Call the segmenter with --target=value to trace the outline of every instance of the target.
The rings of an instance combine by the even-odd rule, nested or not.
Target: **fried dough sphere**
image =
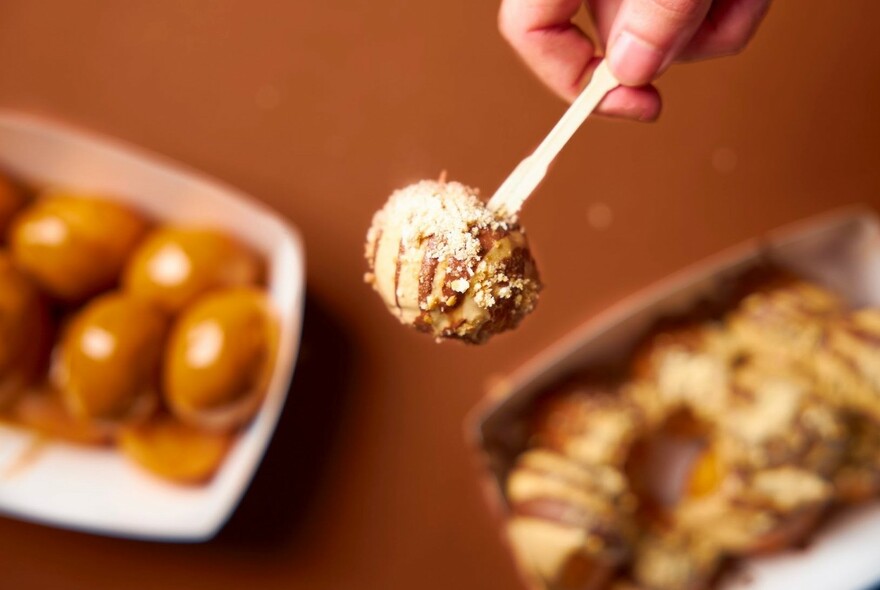
[[[265,292],[252,288],[236,288],[213,292],[200,299],[182,313],[174,325],[165,354],[164,367],[164,392],[171,411],[183,422],[208,429],[228,430],[239,426],[251,418],[262,401],[272,370],[277,347],[277,325]]]
[[[47,361],[52,337],[51,320],[47,304],[34,282],[17,268],[7,252],[0,250],[0,406],[5,405],[39,377]]]
[[[136,463],[157,476],[184,484],[198,484],[210,479],[219,468],[233,442],[233,438],[230,434],[207,431],[184,424],[169,416],[161,416],[145,422],[126,425],[120,429],[117,439],[121,452]]]
[[[582,465],[553,452],[537,449],[523,453],[508,479],[506,490],[511,513],[507,531],[514,550],[524,563],[528,563],[546,587],[563,590],[599,590],[605,587],[628,557],[635,539],[635,529],[632,515],[635,505],[621,472],[610,467]]]
[[[421,181],[393,193],[383,208],[375,214],[367,236],[365,252],[368,268],[365,278],[382,299],[389,311],[402,323],[432,335],[437,339],[455,339],[474,344],[484,343],[493,335],[516,327],[536,306],[541,285],[525,234],[514,220],[504,219],[486,208],[475,190],[456,182]]]
[[[169,322],[165,315],[150,303],[124,293],[116,292],[106,294],[91,301],[74,316],[61,341],[52,374],[54,384],[61,393],[67,407],[73,415],[81,419],[116,423],[146,416],[155,408],[157,402],[162,353]]]
[[[9,238],[11,251],[17,264],[34,278],[52,296],[68,303],[79,303],[115,285],[126,261],[147,229],[147,222],[140,214],[119,203],[91,197],[62,193],[51,193],[40,198],[20,213],[13,222]]]
[[[633,444],[646,427],[646,416],[639,406],[626,397],[620,389],[620,384],[612,381],[605,382],[585,379],[572,381],[548,393],[537,407],[531,425],[531,437],[533,446],[554,450],[571,459],[586,465],[606,465],[622,469]]]
[[[245,246],[226,234],[213,229],[167,226],[152,231],[134,252],[124,271],[123,282],[125,289],[131,293],[150,300],[169,313],[178,312],[201,295],[215,289],[258,284],[262,273],[260,260]]]

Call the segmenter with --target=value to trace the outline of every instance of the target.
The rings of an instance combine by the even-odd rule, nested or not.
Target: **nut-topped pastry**
[[[729,553],[739,555],[770,552],[790,546],[805,537],[812,529],[833,498],[833,488],[827,480],[805,469],[788,466],[750,471],[733,468],[721,459],[717,448],[709,447],[693,464],[684,494],[669,516],[678,528],[700,535],[701,539]]]
[[[782,361],[810,365],[817,350],[822,342],[828,325],[846,310],[846,305],[838,296],[816,284],[789,276],[780,276],[763,282],[758,288],[745,296],[727,319],[731,331],[747,349]]]
[[[800,467],[822,476],[828,476],[840,465],[848,436],[846,425],[839,411],[818,394],[815,383],[805,375],[789,370],[786,366],[770,365],[753,357],[743,361],[731,374],[730,392],[720,413],[712,419],[720,451],[724,459],[731,464],[753,470],[788,465]]]
[[[633,586],[641,590],[705,590],[714,578],[723,559],[723,553],[712,545],[702,541],[698,535],[689,535],[676,531],[659,533],[653,531],[640,538],[636,547],[633,564],[630,573]]]
[[[814,365],[821,389],[835,403],[848,410],[866,414],[880,422],[880,309],[864,309],[852,313],[830,326]]]
[[[529,564],[530,568],[548,588],[570,590],[598,590],[604,588],[631,551],[635,531],[632,516],[636,501],[628,491],[623,473],[610,467],[581,465],[551,451],[535,449],[521,455],[506,484],[506,491],[511,514],[507,529],[512,546],[522,562]]]
[[[627,459],[632,445],[645,429],[645,417],[639,406],[623,394],[620,382],[609,381],[576,380],[547,395],[536,410],[532,425],[532,441],[535,446],[551,449],[571,459],[587,465],[605,465],[622,468]]]
[[[743,347],[742,342],[731,338],[717,325],[701,325],[659,334],[643,347],[635,363],[635,374],[654,385],[656,400],[641,399],[643,404],[665,404],[667,415],[683,410],[691,413],[714,431],[727,461],[752,469],[785,464],[796,464],[827,474],[838,465],[844,445],[846,430],[838,411],[819,394],[816,383],[808,375],[785,363],[775,363]]]
[[[474,190],[456,182],[422,181],[393,193],[383,208],[376,213],[368,233],[365,254],[369,269],[364,279],[377,291],[389,310],[403,323],[441,339],[446,338],[457,339],[470,343],[483,343],[492,335],[515,327],[534,308],[541,286],[524,232],[514,221],[498,217],[487,209]]]
[[[730,374],[738,354],[735,344],[721,326],[716,324],[685,323],[674,327],[655,332],[638,347],[632,363],[632,372],[635,377],[652,385],[655,401],[641,397],[644,404],[660,406],[653,411],[664,418],[679,410],[686,409],[702,417],[710,417],[718,415],[729,393]]]
[[[868,417],[856,414],[849,416],[848,427],[850,434],[846,451],[842,464],[834,474],[833,481],[836,497],[840,501],[846,503],[858,503],[867,501],[880,495],[880,423]]]
[[[814,385],[807,377],[787,370],[785,365],[772,367],[743,356],[732,371],[723,406],[708,424],[712,432],[710,443],[693,463],[682,500],[674,509],[674,518],[691,531],[703,531],[706,539],[727,550],[739,553],[764,551],[788,545],[807,533],[834,495],[829,479],[842,462],[847,436],[846,425],[836,410],[816,393]]]

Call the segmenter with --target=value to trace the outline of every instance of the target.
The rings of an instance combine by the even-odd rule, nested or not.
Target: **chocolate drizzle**
[[[874,333],[851,324],[844,328],[846,332],[854,338],[872,347],[880,348],[880,334]]]
[[[405,244],[403,238],[401,238],[399,243],[395,266],[394,289],[394,302],[399,311],[401,308],[398,293],[400,277],[402,265],[402,259],[405,252]]]
[[[512,507],[513,513],[518,516],[539,519],[563,526],[575,528],[583,528],[594,520],[585,508],[557,498],[545,497],[538,497],[515,503]]]
[[[375,237],[371,242],[371,249],[370,256],[368,260],[368,267],[371,273],[374,271],[375,267],[376,258],[378,250],[383,234],[383,229],[376,229]]]
[[[432,236],[427,239],[425,251],[422,261],[419,276],[418,301],[420,310],[424,311],[428,309],[429,303],[429,299],[433,291],[437,271],[439,264],[439,259],[433,254],[436,250],[437,236]]]
[[[534,308],[540,285],[527,249],[525,236],[517,225],[494,215],[478,197],[475,191],[456,183],[441,183],[426,181],[395,192],[383,208],[374,216],[373,225],[368,233],[367,261],[370,268],[365,277],[400,321],[439,338],[454,338],[470,343],[482,343],[493,334],[513,327]],[[382,277],[375,276],[377,263]]]

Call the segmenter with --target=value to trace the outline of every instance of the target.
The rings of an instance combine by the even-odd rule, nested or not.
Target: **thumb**
[[[674,59],[675,55],[692,37],[706,16],[711,5],[711,0],[623,0],[609,37],[608,59],[611,70],[622,84],[629,86],[641,86],[649,83]]]

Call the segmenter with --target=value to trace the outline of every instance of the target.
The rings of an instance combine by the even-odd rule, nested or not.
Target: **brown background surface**
[[[306,1],[66,1],[4,0],[0,5],[0,106],[45,113],[171,156],[247,190],[285,214],[302,230],[308,249],[309,302],[302,364],[277,437],[245,503],[218,539],[205,545],[173,546],[108,539],[0,519],[0,587],[7,588],[289,588],[502,588],[518,584],[484,507],[462,430],[463,418],[492,376],[508,371],[619,297],[737,241],[803,216],[860,200],[880,206],[880,48],[876,33],[880,4],[872,0],[829,2],[778,1],[751,49],[738,58],[674,69],[661,81],[667,111],[655,126],[591,120],[568,148],[523,216],[547,286],[540,307],[521,329],[482,348],[442,345],[398,327],[362,282],[362,239],[372,213],[394,188],[447,169],[452,177],[491,191],[561,115],[562,105],[531,78],[495,32],[495,2],[386,0]],[[592,218],[611,216],[607,228],[589,225]]]

